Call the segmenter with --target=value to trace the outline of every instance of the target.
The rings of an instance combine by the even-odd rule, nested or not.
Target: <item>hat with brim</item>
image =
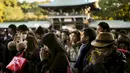
[[[114,37],[112,33],[108,32],[100,32],[97,36],[95,40],[91,42],[91,44],[92,46],[101,48],[104,47],[114,44]]]

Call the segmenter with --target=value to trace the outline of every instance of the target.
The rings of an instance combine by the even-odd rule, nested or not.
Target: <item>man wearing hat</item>
[[[100,32],[97,36],[95,40],[91,42],[91,44],[95,49],[91,52],[91,56],[90,60],[89,65],[88,65],[84,68],[83,73],[126,73],[125,70],[126,58],[124,54],[118,51],[117,50],[115,46],[114,45],[114,35],[113,37],[112,33],[108,32]]]

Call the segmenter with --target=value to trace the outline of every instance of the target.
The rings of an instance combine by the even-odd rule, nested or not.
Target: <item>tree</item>
[[[7,21],[18,21],[23,19],[23,15],[24,15],[22,10],[21,7],[18,6],[17,3],[18,5],[18,0],[0,0],[0,22]]]
[[[4,6],[5,8],[4,3],[3,5],[0,1],[0,22],[3,22],[4,18],[3,20],[4,12]]]
[[[38,5],[40,3],[36,2],[30,3],[25,2],[21,3],[17,1],[19,0],[0,0],[0,22],[7,21],[14,21],[29,20],[38,20],[44,17],[44,14],[47,14],[47,10],[46,12],[45,10],[40,8]]]
[[[102,8],[100,12],[93,12],[93,15],[97,15],[98,16],[103,18],[101,19],[107,19],[112,18],[118,20],[130,20],[130,11],[129,13],[130,9],[130,1],[128,0],[100,0],[99,3],[100,7]]]
[[[20,4],[21,7],[26,16],[25,15],[26,20],[41,20],[41,16],[44,17],[42,16],[47,14],[47,11],[43,9],[38,6],[39,3],[37,2],[30,3],[24,2]]]
[[[18,0],[12,0],[10,1],[12,6],[17,6],[18,4]]]
[[[17,6],[18,0],[1,0],[0,2],[2,3],[6,6]]]
[[[22,4],[21,2],[21,5],[20,5],[24,13],[25,13],[29,12],[31,8],[32,8],[30,3],[27,3],[25,0]]]
[[[23,19],[24,17],[24,16],[23,12],[21,8],[17,6],[13,8],[14,7],[9,7],[9,6],[5,8],[4,13],[4,17],[5,21],[19,21]]]

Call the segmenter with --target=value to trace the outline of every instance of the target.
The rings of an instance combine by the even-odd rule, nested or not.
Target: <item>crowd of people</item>
[[[110,25],[105,22],[100,22],[97,26],[96,30],[92,28],[88,27],[81,29],[83,30],[74,29],[71,31],[67,29],[55,30],[44,28],[40,26],[34,30],[34,29],[29,28],[25,25],[20,25],[17,27],[13,24],[9,25],[7,30],[6,31],[1,29],[0,36],[0,73],[67,73],[67,69],[70,64],[73,73],[130,73],[130,68],[129,64],[130,60],[130,39],[127,34],[124,30],[117,32],[115,30],[111,30],[109,26]],[[18,56],[20,55],[23,54],[23,58],[26,58],[28,61],[23,68],[19,71],[14,72],[5,67],[10,63],[14,56]]]

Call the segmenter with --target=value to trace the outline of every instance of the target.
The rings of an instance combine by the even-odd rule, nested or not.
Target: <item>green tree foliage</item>
[[[23,18],[24,15],[22,10],[21,7],[18,6],[18,0],[0,0],[0,22],[7,21],[18,21],[23,19],[24,17]]]
[[[0,22],[3,22],[4,18],[3,20],[4,12],[4,7],[5,7],[3,3],[0,2]]]
[[[30,11],[32,7],[31,8],[31,4],[24,1],[24,2],[20,4],[21,7],[24,13],[26,13]]]
[[[4,4],[6,6],[17,6],[18,0],[0,0],[0,2]]]
[[[15,21],[30,20],[40,20],[45,18],[46,16],[45,15],[47,14],[47,10],[46,12],[44,9],[42,9],[39,7],[38,6],[39,3],[37,2],[29,3],[25,2],[21,3],[17,1],[19,0],[0,0],[0,22],[7,21]]]
[[[4,15],[5,21],[19,21],[23,19],[24,17],[24,13],[22,11],[21,7],[15,6],[17,7],[9,7],[9,6],[5,8],[4,11],[5,12]]]
[[[34,13],[38,18],[38,20],[40,16],[43,15],[47,15],[47,11],[39,7],[38,6],[38,2],[35,2],[31,4],[32,6],[32,10]]]
[[[112,18],[116,20],[130,20],[130,0],[100,0],[99,2],[99,6],[102,8],[101,11],[97,12],[93,12],[93,15],[95,15],[99,17],[99,19],[107,19]]]
[[[36,2],[30,3],[24,2],[20,4],[20,5],[22,9],[25,14],[25,20],[39,20],[44,19],[44,15],[48,14],[47,13],[47,11],[43,9],[42,9],[37,5],[40,3]]]

